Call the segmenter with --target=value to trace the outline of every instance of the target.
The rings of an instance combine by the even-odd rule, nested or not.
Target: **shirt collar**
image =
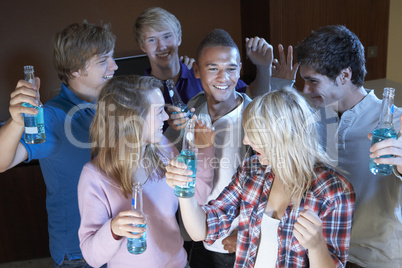
[[[71,91],[68,89],[67,85],[63,83],[61,89],[60,95],[64,98],[70,101],[71,102],[76,105],[81,104],[95,104],[96,106],[96,101],[90,102],[85,101],[81,99],[77,96]]]
[[[191,73],[190,69],[188,69],[186,65],[180,61],[181,74],[181,78],[184,79],[192,78],[191,77]],[[151,76],[152,69],[151,67],[147,67],[144,72],[145,76]]]

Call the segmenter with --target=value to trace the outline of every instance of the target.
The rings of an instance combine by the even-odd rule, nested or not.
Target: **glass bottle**
[[[130,253],[135,254],[140,254],[146,251],[147,245],[146,241],[147,231],[145,231],[140,238],[132,239],[134,238],[127,238],[127,248]],[[143,216],[146,221],[146,217],[143,211],[142,185],[139,183],[135,183],[133,184],[132,205],[132,210],[140,212]],[[146,224],[140,224],[134,225],[137,227],[146,228],[148,224],[144,223]]]
[[[384,88],[383,98],[382,105],[382,110],[380,115],[378,124],[372,133],[372,145],[385,139],[394,138],[392,139],[397,139],[397,133],[394,128],[393,124],[394,102],[395,88]],[[370,158],[369,168],[371,172],[375,175],[390,175],[392,172],[393,165],[383,164],[376,164],[373,158]],[[384,155],[379,157],[382,158],[395,157],[392,155]]]
[[[170,97],[173,105],[180,108],[182,113],[187,113],[187,117],[190,119],[191,119],[193,115],[188,107],[182,100],[179,94],[178,93],[173,80],[172,79],[168,79],[165,83],[167,87],[169,94]]]
[[[183,186],[175,186],[175,192],[174,190],[176,196],[181,197],[188,198],[194,196],[195,190],[195,182],[197,167],[197,160],[195,152],[194,137],[195,120],[190,118],[187,122],[183,138],[183,144],[181,152],[177,159],[178,161],[186,164],[188,168],[193,171],[193,174],[190,176],[194,178],[191,182],[187,182],[187,184]]]
[[[27,144],[36,144],[45,142],[46,138],[45,132],[44,117],[43,106],[40,100],[39,95],[39,91],[36,91],[36,100],[38,101],[38,105],[34,106],[28,103],[21,104],[26,107],[38,109],[36,110],[40,111],[36,114],[32,114],[24,113],[24,124],[25,130],[24,139]],[[34,66],[24,66],[25,81],[26,81],[35,85]]]

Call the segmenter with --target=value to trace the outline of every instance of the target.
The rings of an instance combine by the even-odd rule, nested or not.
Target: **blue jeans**
[[[62,264],[60,265],[58,265],[53,259],[53,268],[92,268],[92,266],[88,265],[84,259],[80,259],[70,260],[66,257],[65,257]],[[101,268],[105,268],[107,267],[105,263]]]

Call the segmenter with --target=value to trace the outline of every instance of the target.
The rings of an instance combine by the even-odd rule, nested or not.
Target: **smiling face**
[[[143,40],[141,47],[142,51],[146,53],[151,63],[163,68],[169,67],[176,60],[178,60],[178,49],[181,43],[181,38],[178,38],[173,30],[168,29],[160,31],[153,30],[149,28],[143,32]]]
[[[339,76],[337,77],[335,82],[326,76],[318,73],[311,67],[304,65],[300,65],[300,74],[305,82],[303,90],[304,94],[309,94],[314,104],[319,107],[324,107],[330,105],[334,105],[338,102],[344,102],[346,97],[347,93],[339,80]]]
[[[87,96],[87,101],[91,101],[96,100],[99,94],[102,87],[106,81],[113,77],[114,73],[118,68],[113,57],[114,52],[113,50],[108,53],[101,55],[97,55],[93,57],[89,60],[85,69],[77,71],[72,73],[75,81],[70,84],[74,85],[73,89],[79,92],[83,95]]]
[[[234,90],[240,75],[241,65],[239,52],[236,48],[220,46],[205,47],[201,53],[197,62],[194,67],[195,76],[200,79],[204,90],[208,98],[214,103],[224,102],[235,98]]]
[[[164,106],[165,104],[163,96],[159,88],[154,88],[156,89],[152,90],[148,96],[148,100],[150,101],[149,105],[149,110],[147,115],[145,119],[143,130],[143,140],[145,144],[157,143],[161,141],[163,137],[163,129],[164,121],[168,120],[169,117],[165,111]]]

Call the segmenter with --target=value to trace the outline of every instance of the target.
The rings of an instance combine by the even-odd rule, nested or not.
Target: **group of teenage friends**
[[[262,38],[254,37],[245,40],[247,56],[257,68],[255,80],[248,85],[239,79],[242,66],[238,47],[227,32],[221,29],[212,30],[201,42],[197,50],[194,63],[186,64],[180,61],[178,49],[182,40],[181,26],[176,17],[162,8],[154,7],[145,10],[136,20],[134,30],[137,43],[149,58],[150,66],[143,76],[113,76],[118,67],[113,58],[116,37],[112,33],[109,25],[93,25],[86,22],[71,24],[56,34],[52,48],[54,66],[62,83],[60,93],[44,105],[46,142],[34,145],[23,142],[23,113],[37,114],[37,109],[21,106],[24,102],[36,105],[35,96],[40,87],[40,78],[35,78],[36,85],[20,80],[11,95],[9,111],[12,117],[0,128],[0,168],[2,172],[24,161],[39,159],[47,191],[47,206],[50,253],[55,267],[273,267],[402,267],[402,140],[390,139],[371,146],[370,134],[377,124],[382,102],[371,90],[364,89],[363,84],[366,73],[364,48],[357,36],[342,25],[325,26],[313,32],[296,46],[297,57],[293,65],[293,47],[278,46],[279,60],[274,59],[272,46]],[[197,155],[196,192],[193,198],[177,198],[172,189],[193,179],[185,164],[176,161],[181,145],[181,133],[186,124],[186,115],[172,105],[164,81],[172,78],[180,95],[195,114],[196,129],[194,142],[198,149]],[[138,238],[146,228],[134,227],[145,222],[144,217],[131,209],[132,182],[143,184],[143,208],[146,215],[147,249],[143,254],[135,255],[126,251],[127,238]],[[390,154],[396,157],[375,159],[376,164],[394,164],[394,173],[388,176],[375,176],[368,170],[369,159]],[[293,86],[298,69],[304,81],[303,93],[309,94],[313,107]],[[399,129],[402,110],[395,107],[394,124]],[[163,131],[166,120],[170,126]]]

